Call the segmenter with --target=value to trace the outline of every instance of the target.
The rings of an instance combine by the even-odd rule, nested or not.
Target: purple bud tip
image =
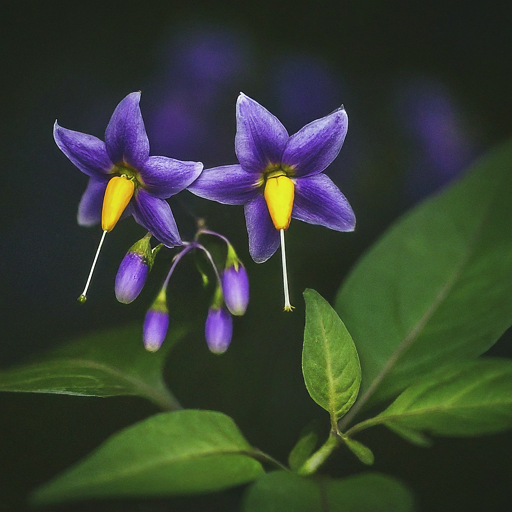
[[[168,313],[160,310],[150,309],[146,315],[143,328],[143,342],[146,349],[151,352],[156,352],[161,347],[166,336],[169,324],[169,318]]]
[[[142,290],[146,281],[149,271],[149,266],[142,255],[134,252],[128,252],[122,261],[117,273],[115,281],[115,292],[117,300],[122,303],[128,304],[135,300]]]
[[[225,269],[222,275],[222,287],[225,303],[231,314],[238,316],[243,315],[246,311],[249,300],[249,284],[247,272],[243,266],[239,265],[238,271],[232,266]]]
[[[223,308],[217,309],[212,307],[209,310],[205,326],[205,337],[210,351],[216,354],[221,354],[227,350],[231,341],[233,328],[231,314]]]

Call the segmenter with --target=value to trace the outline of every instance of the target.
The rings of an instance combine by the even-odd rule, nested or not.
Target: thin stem
[[[287,272],[286,255],[285,244],[284,229],[280,229],[281,251],[282,258],[283,278],[284,294],[285,302],[284,311],[292,311],[293,307],[290,302],[288,281]]]
[[[162,286],[162,290],[166,289],[170,278],[180,260],[189,252],[195,247],[195,243],[186,243],[185,241],[186,246],[183,250],[174,257],[173,263],[165,280]]]
[[[249,455],[256,459],[282,470],[289,471],[289,468],[284,465],[280,462],[269,455],[263,452],[257,448],[253,448],[249,453]]]
[[[222,286],[221,281],[221,279],[216,266],[214,262],[213,258],[208,250],[202,245],[196,242],[195,241],[194,246],[194,247],[203,251],[207,257],[211,264],[217,279],[219,286]]]
[[[378,425],[382,423],[382,420],[381,422],[378,416],[377,417],[371,418],[361,422],[353,426],[344,434],[346,437],[350,437],[359,432],[365,429]]]
[[[307,460],[298,471],[298,474],[305,476],[315,473],[326,461],[330,455],[341,443],[341,439],[336,431],[332,431],[326,442],[314,453]]]
[[[222,235],[218,233],[211,231],[210,230],[201,228],[202,229],[199,229],[197,233],[196,238],[202,234],[205,234],[215,236],[221,239],[229,246],[231,245],[228,239]]]
[[[77,300],[81,303],[85,303],[87,299],[87,293],[92,277],[95,268],[105,237],[107,233],[107,230],[104,230],[98,247],[95,255],[89,275],[86,284],[82,293]]]

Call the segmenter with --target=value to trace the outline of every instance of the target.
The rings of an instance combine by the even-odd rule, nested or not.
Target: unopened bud
[[[138,296],[143,288],[154,260],[154,255],[151,249],[150,241],[151,235],[149,234],[133,245],[123,259],[117,273],[115,281],[115,292],[117,300],[122,303],[128,304],[134,301]]]
[[[140,254],[132,252],[128,252],[122,261],[117,273],[115,281],[115,292],[117,300],[122,303],[128,304],[135,300],[142,290],[146,281],[149,271],[149,266],[144,257]]]
[[[227,350],[231,341],[233,328],[231,314],[223,308],[210,307],[205,326],[205,337],[210,351],[216,354],[221,354]]]
[[[151,308],[146,315],[143,328],[143,342],[146,349],[151,352],[155,352],[160,348],[164,341],[167,334],[169,323],[169,317],[167,312]]]
[[[234,315],[239,316],[245,314],[249,300],[249,285],[248,276],[246,271],[242,264],[238,264],[238,270],[233,266],[226,268],[223,272],[221,277],[222,283],[222,289],[225,303],[229,311]]]

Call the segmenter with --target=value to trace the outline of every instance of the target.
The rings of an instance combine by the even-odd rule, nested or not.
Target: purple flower
[[[238,316],[243,315],[246,311],[249,300],[249,284],[247,272],[243,266],[244,265],[238,264],[238,270],[233,266],[227,267],[223,272],[221,276],[223,296],[226,305],[231,314]]]
[[[162,345],[166,337],[169,324],[169,319],[168,312],[158,308],[153,307],[147,311],[143,327],[143,342],[146,349],[151,352],[156,352]]]
[[[227,349],[231,341],[233,328],[232,322],[232,318],[229,312],[222,308],[211,307],[209,310],[205,326],[205,337],[210,351],[216,354],[223,354]]]
[[[259,263],[266,261],[279,247],[279,229],[287,229],[286,222],[277,224],[269,211],[274,201],[264,198],[266,189],[285,187],[293,190],[291,217],[312,224],[319,224],[338,231],[352,231],[355,226],[355,216],[346,198],[328,177],[322,173],[338,154],[342,146],[348,127],[348,119],[344,109],[340,108],[325,117],[310,123],[290,137],[281,122],[261,105],[242,93],[237,101],[235,150],[240,164],[206,169],[188,189],[196,195],[226,204],[244,204],[249,240],[249,247],[252,258]],[[276,203],[277,215],[289,205],[282,205],[290,197],[285,197],[282,202],[278,196]],[[284,196],[289,196],[289,192],[284,191]]]
[[[125,216],[133,214],[135,220],[169,248],[182,244],[174,218],[166,199],[188,187],[200,174],[203,166],[197,162],[185,162],[161,156],[149,156],[150,147],[139,105],[140,92],[134,92],[125,97],[117,106],[105,131],[105,143],[93,136],[63,128],[55,122],[54,129],[54,137],[58,146],[77,168],[89,176],[89,183],[79,205],[78,218],[79,225],[90,226],[102,221],[103,231],[111,231],[123,213]]]
[[[262,263],[274,254],[281,243],[283,255],[283,270],[285,289],[285,310],[291,310],[288,296],[284,246],[284,232],[293,218],[312,224],[319,224],[338,231],[352,231],[355,226],[355,216],[347,200],[333,182],[322,173],[338,154],[342,146],[348,127],[348,119],[344,108],[339,108],[327,116],[310,123],[290,137],[280,121],[261,105],[244,94],[240,94],[237,102],[235,150],[240,164],[206,169],[188,189],[196,195],[223,203],[244,205],[250,253],[256,263]]]

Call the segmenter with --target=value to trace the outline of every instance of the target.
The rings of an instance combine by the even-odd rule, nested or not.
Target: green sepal
[[[239,267],[242,263],[238,257],[234,248],[229,242],[227,245],[227,252],[225,268],[227,268],[234,267],[237,272],[238,272]]]
[[[152,268],[156,255],[159,251],[163,245],[161,243],[152,250],[150,242],[152,235],[149,231],[144,237],[132,245],[128,251],[128,253],[133,253],[141,255],[144,263],[148,265],[150,271]]]

